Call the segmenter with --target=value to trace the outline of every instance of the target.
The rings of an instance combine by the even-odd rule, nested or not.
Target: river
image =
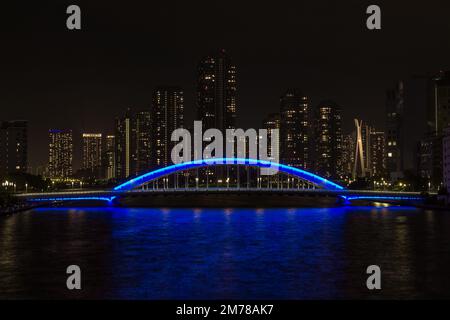
[[[98,208],[40,208],[0,218],[0,298],[17,299],[71,299],[76,298],[99,299],[355,299],[401,299],[450,298],[450,213],[405,207],[371,207],[240,209]],[[366,288],[366,267],[377,264],[381,269],[382,290],[371,291]],[[66,289],[66,268],[71,264],[81,267],[82,291]]]

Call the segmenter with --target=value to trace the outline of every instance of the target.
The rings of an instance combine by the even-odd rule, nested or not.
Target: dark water
[[[321,209],[145,209],[91,208],[39,209],[0,219],[0,298],[108,298],[131,299],[241,299],[389,298],[450,298],[450,213],[429,211],[402,207],[345,207]],[[380,265],[382,272],[382,291],[375,292],[366,290],[366,267],[373,264]],[[66,267],[73,264],[82,268],[82,290],[77,292],[66,290]]]

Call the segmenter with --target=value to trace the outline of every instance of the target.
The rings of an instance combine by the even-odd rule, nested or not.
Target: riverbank
[[[16,205],[5,208],[1,208],[0,211],[0,217],[8,216],[14,214],[18,213],[32,209],[40,207],[49,206],[48,204],[34,204],[22,203]]]

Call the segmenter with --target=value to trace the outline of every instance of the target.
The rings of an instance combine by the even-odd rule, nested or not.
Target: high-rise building
[[[153,96],[152,113],[152,154],[151,161],[155,167],[164,167],[172,164],[171,157],[171,152],[173,147],[178,142],[171,142],[171,136],[173,131],[180,128],[183,128],[184,122],[184,100],[182,88],[167,86],[165,87],[160,87],[155,90]]]
[[[403,82],[399,82],[395,88],[387,91],[386,108],[386,152],[387,156],[386,161],[386,170],[391,180],[396,180],[403,177],[404,163],[403,147],[404,135],[403,119],[404,117],[404,87]]]
[[[427,132],[431,132],[427,124],[427,115],[431,99],[432,92],[431,88],[432,84],[432,80],[429,76],[423,75],[414,75],[403,81],[404,101],[404,112],[403,112],[401,129],[403,138],[401,148],[402,155],[403,170],[413,172],[417,169],[417,146],[419,141],[426,136]]]
[[[281,117],[280,124],[280,155],[281,163],[292,166],[305,169],[309,169],[310,165],[309,152],[309,121],[308,98],[297,90],[288,90],[280,99],[280,113]]]
[[[374,131],[376,130],[370,132],[370,170],[371,176],[380,178],[385,176],[386,172],[386,163],[385,140],[385,133],[380,131]]]
[[[428,132],[437,136],[443,135],[443,130],[450,125],[450,71],[441,71],[437,76],[433,77],[432,82],[431,103],[428,109],[428,125],[429,129]]]
[[[352,134],[345,134],[344,136],[343,134],[342,153],[342,157],[343,175],[348,178],[352,176],[353,169],[355,161],[355,157],[354,159],[355,153],[356,137]]]
[[[115,176],[118,179],[125,179],[136,172],[136,155],[135,138],[135,131],[133,118],[132,118],[130,109],[129,108],[123,117],[117,117],[115,120],[115,159],[116,157],[115,166],[116,171]]]
[[[97,179],[102,178],[102,133],[83,133],[82,136],[83,149],[82,152],[82,170],[85,177]]]
[[[0,177],[4,176],[10,173],[19,172],[27,172],[28,163],[27,142],[28,135],[27,126],[27,121],[21,121],[5,121],[1,123],[0,128]]]
[[[279,130],[280,129],[281,117],[279,113],[270,113],[263,121],[262,127],[267,130],[267,154],[270,158],[274,158],[279,159],[280,145],[279,136],[278,139],[273,143],[274,147],[274,150],[272,150],[272,130],[276,130],[275,129]]]
[[[197,70],[197,120],[202,121],[203,127],[203,131],[210,128],[214,128],[219,129],[225,135],[225,129],[236,129],[236,93],[237,89],[236,76],[236,68],[231,59],[223,49],[204,57],[199,63]],[[225,179],[225,173],[222,167],[214,168],[215,169],[207,168],[200,170],[200,180],[205,181],[207,177],[213,181],[216,177],[217,181]]]
[[[143,173],[149,170],[151,166],[151,118],[150,111],[139,111],[135,116],[134,122],[135,124],[136,146],[136,173],[138,174]]]
[[[427,133],[418,144],[419,148],[418,153],[418,171],[419,175],[425,182],[428,186],[428,189],[438,190],[443,184],[443,141],[446,129],[450,124],[450,71],[442,71],[436,76],[431,78],[429,86],[429,102],[427,110]]]
[[[72,130],[66,130],[51,129],[49,132],[49,160],[48,169],[49,177],[53,179],[66,179],[72,176],[73,149]]]
[[[103,159],[105,171],[104,169],[104,175],[107,180],[114,179],[116,176],[116,149],[115,136],[113,135],[107,135],[106,137],[105,146],[104,161]]]
[[[332,178],[341,178],[343,174],[342,141],[342,123],[341,108],[335,103],[331,101],[323,101],[316,107],[314,114],[314,142],[315,147],[314,168],[316,172],[325,177]]]
[[[443,146],[442,148],[443,140],[443,136],[441,135],[437,136],[432,134],[429,134],[418,143],[417,158],[418,156],[418,175],[422,181],[422,186],[424,189],[437,191],[441,186],[443,182]]]
[[[206,56],[200,62],[198,66],[197,83],[197,99],[198,119],[203,122],[204,129],[211,128],[216,128],[220,130],[224,133],[224,129],[235,128],[236,124],[236,67],[224,50],[220,50],[218,53]]]
[[[443,136],[444,134],[443,141],[443,183],[446,188],[447,191],[450,195],[450,127],[448,127],[443,130]]]

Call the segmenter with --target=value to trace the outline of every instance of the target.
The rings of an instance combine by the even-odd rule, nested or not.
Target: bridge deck
[[[366,190],[339,190],[284,188],[275,189],[263,188],[192,188],[188,189],[181,188],[177,189],[156,189],[124,191],[104,190],[91,190],[69,191],[18,194],[17,196],[30,201],[90,201],[106,201],[110,202],[119,197],[163,195],[184,194],[254,194],[274,194],[315,196],[332,197],[339,197],[347,201],[358,200],[381,201],[423,201],[426,197],[417,192],[374,191]]]

